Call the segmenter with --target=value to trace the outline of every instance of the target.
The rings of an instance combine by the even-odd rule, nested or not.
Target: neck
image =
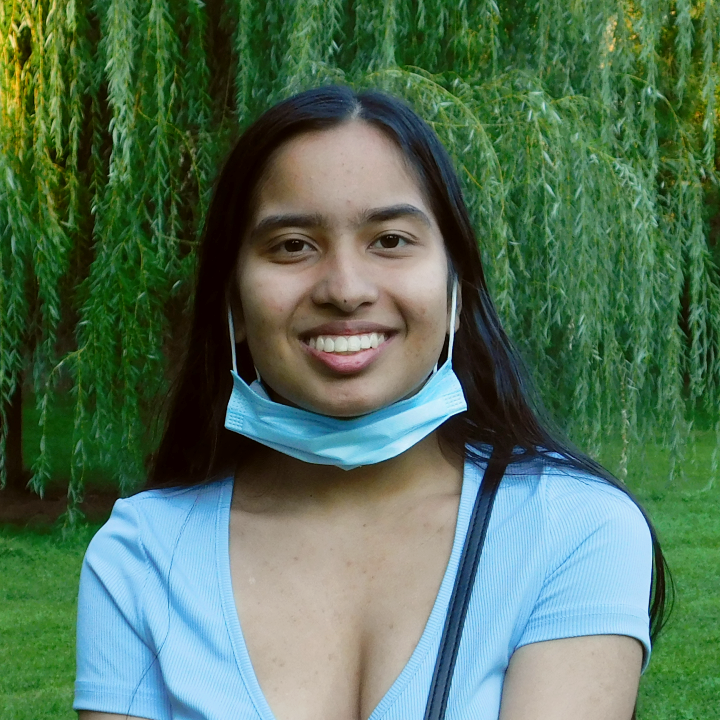
[[[309,464],[268,448],[263,447],[250,464],[239,469],[236,475],[234,500],[249,512],[280,511],[285,510],[295,512],[310,511],[331,512],[346,508],[383,504],[401,495],[447,493],[458,494],[462,483],[463,460],[442,451],[436,431],[399,456],[383,462],[346,471],[334,466]]]

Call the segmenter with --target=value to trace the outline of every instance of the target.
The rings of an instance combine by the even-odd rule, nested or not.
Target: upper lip
[[[394,329],[382,324],[378,323],[363,321],[332,321],[315,326],[299,334],[304,338],[308,338],[322,336],[346,336],[368,334],[373,333],[383,333],[388,334],[396,331]]]

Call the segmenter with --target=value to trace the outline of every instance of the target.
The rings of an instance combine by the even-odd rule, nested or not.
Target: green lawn
[[[57,720],[77,717],[71,710],[74,673],[74,629],[76,606],[76,595],[80,566],[85,548],[96,527],[84,529],[72,538],[64,539],[56,532],[43,532],[37,529],[19,530],[0,525],[0,719],[5,720]]]
[[[676,604],[669,623],[655,648],[650,666],[642,681],[639,718],[650,720],[716,720],[720,718],[720,512],[720,488],[714,488],[712,492],[690,495],[669,492],[664,496],[643,499],[656,524],[674,576],[676,592]]]

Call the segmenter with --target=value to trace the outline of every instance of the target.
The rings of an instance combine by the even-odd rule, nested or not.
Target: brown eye
[[[291,239],[283,242],[282,247],[283,250],[288,253],[295,253],[302,252],[307,244],[305,241],[298,239]]]
[[[383,249],[394,249],[399,247],[408,242],[404,238],[395,234],[388,234],[382,236],[376,241],[379,246]]]

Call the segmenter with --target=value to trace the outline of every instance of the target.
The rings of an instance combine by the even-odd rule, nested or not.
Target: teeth
[[[386,340],[385,333],[370,333],[370,334],[347,336],[319,336],[308,340],[308,346],[319,351],[331,353],[352,353],[372,348],[376,348]]]

